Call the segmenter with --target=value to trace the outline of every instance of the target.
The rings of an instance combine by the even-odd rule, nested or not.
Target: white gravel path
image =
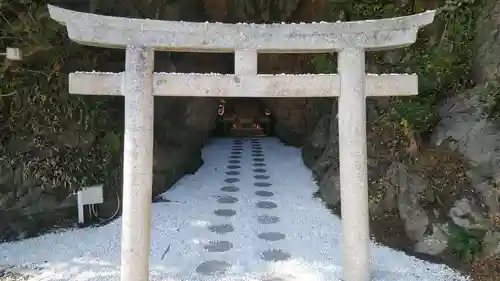
[[[310,171],[304,166],[298,149],[284,146],[277,139],[247,140],[242,141],[240,155],[238,145],[231,139],[215,139],[203,150],[204,166],[194,175],[185,177],[163,196],[175,202],[153,203],[152,218],[151,280],[176,281],[227,281],[250,280],[340,281],[340,220],[329,212],[320,201],[311,195],[318,189],[312,180]],[[41,268],[39,275],[30,280],[37,281],[105,281],[119,280],[120,234],[121,219],[100,228],[81,229],[51,234],[14,243],[0,244],[0,263]],[[443,265],[437,265],[422,261],[385,247],[373,245],[373,281],[462,281],[469,280]],[[252,156],[253,151],[258,142],[262,145],[262,155]],[[230,266],[224,274],[207,274],[212,270],[219,269],[226,266]],[[256,175],[265,176],[269,179],[255,179]]]

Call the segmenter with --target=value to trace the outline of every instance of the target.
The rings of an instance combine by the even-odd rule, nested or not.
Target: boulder
[[[321,197],[326,204],[334,206],[340,205],[340,178],[338,169],[332,166],[326,173],[322,178],[322,179],[319,183],[319,189]]]
[[[444,225],[433,224],[432,227],[431,233],[426,235],[419,241],[414,245],[414,250],[417,252],[432,255],[438,255],[444,251],[448,246],[448,227],[445,223]]]
[[[449,216],[453,222],[456,225],[466,229],[488,229],[488,224],[481,212],[476,207],[477,205],[470,200],[466,198],[462,198],[454,202],[453,207],[449,211]]]
[[[401,163],[393,163],[389,168],[387,172],[387,177],[391,185],[397,189],[397,195],[396,204],[400,217],[404,222],[406,232],[407,236],[415,241],[421,241],[429,225],[429,219],[426,212],[419,202],[421,192],[428,188],[428,181],[416,174],[410,172],[408,167]]]
[[[481,252],[483,257],[490,257],[498,255],[500,255],[500,231],[497,231],[489,230],[485,235],[482,242],[482,250]]]

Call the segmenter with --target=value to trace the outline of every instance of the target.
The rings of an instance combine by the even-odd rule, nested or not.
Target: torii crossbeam
[[[121,274],[121,281],[148,281],[149,275],[150,224],[153,154],[153,96],[203,96],[232,97],[319,97],[338,96],[339,107],[338,117],[339,127],[343,273],[345,281],[370,281],[370,247],[367,174],[366,121],[366,96],[417,95],[418,87],[417,75],[374,75],[365,73],[365,51],[397,48],[407,46],[415,42],[419,28],[433,22],[435,11],[397,18],[349,22],[297,24],[235,24],[178,22],[110,17],[67,10],[48,5],[51,17],[67,27],[69,38],[81,44],[111,48],[126,48],[125,73],[74,73],[70,75],[70,92],[76,94],[125,95],[125,118]],[[154,51],[225,52],[235,53],[235,75],[153,73],[153,63]],[[338,52],[338,74],[326,75],[257,75],[257,53],[315,53]]]

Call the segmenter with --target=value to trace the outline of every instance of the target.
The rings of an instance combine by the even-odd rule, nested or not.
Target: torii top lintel
[[[347,48],[362,48],[368,50],[392,49],[409,45],[415,42],[417,34],[419,28],[432,23],[435,15],[435,10],[409,16],[386,19],[347,22],[292,24],[237,24],[185,22],[124,18],[78,12],[48,5],[51,17],[58,22],[67,26],[69,37],[76,42],[87,45],[114,48],[123,48],[128,45],[141,45],[150,47],[157,50],[201,52],[234,52],[234,50],[251,49],[269,53],[315,53],[336,51]]]

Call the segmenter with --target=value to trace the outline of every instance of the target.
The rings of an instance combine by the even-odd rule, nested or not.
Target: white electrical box
[[[102,185],[98,185],[87,187],[82,188],[81,190],[77,192],[78,212],[78,219],[80,223],[84,223],[84,205],[97,204],[103,203],[103,185],[101,184]]]
[[[18,48],[7,48],[6,51],[6,58],[9,60],[17,61],[22,60],[22,53],[20,49]]]

